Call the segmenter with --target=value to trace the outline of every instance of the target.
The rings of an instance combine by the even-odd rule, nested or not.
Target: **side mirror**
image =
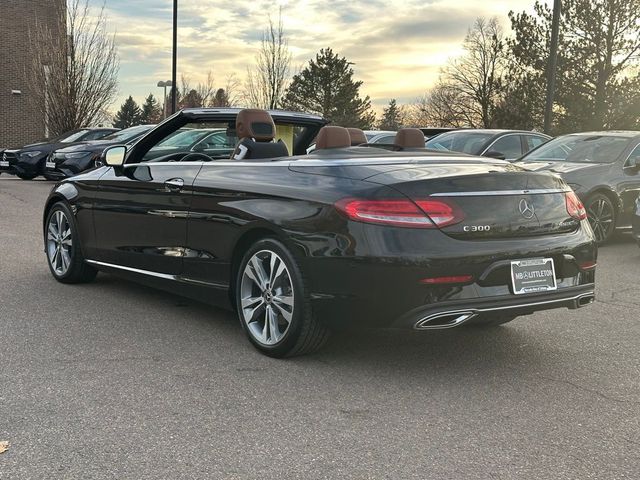
[[[494,158],[502,160],[506,160],[506,156],[502,153],[498,151],[490,150],[484,154],[484,156],[492,158]]]
[[[124,146],[112,146],[104,150],[102,157],[103,163],[109,166],[115,167],[119,167],[123,165],[125,159],[127,148]]]

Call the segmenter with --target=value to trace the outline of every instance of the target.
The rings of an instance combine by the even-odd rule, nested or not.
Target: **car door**
[[[631,152],[626,157],[622,165],[622,169],[616,187],[619,195],[622,201],[622,209],[618,223],[619,226],[627,226],[631,224],[631,220],[635,210],[635,202],[640,192],[640,172],[635,163],[640,160],[640,144],[632,148]],[[619,168],[620,164],[618,164],[614,167]]]
[[[177,275],[181,272],[187,234],[187,218],[191,202],[193,181],[201,167],[201,162],[151,162],[147,161],[110,169],[100,178],[93,209],[98,261],[106,263],[160,274]]]
[[[543,144],[547,142],[549,138],[541,135],[531,134],[523,134],[522,136],[524,148],[523,146],[523,155]]]
[[[485,155],[489,152],[498,152],[504,155],[505,159],[508,161],[512,161],[522,156],[522,143],[520,134],[507,134],[494,141],[490,146],[486,148],[482,155]]]

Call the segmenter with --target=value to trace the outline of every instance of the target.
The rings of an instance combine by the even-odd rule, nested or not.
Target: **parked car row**
[[[640,192],[640,146],[640,132],[594,132],[566,135],[553,139],[549,136],[538,132],[497,129],[482,129],[422,128],[426,148],[440,151],[455,152],[506,160],[531,170],[548,170],[562,176],[572,187],[586,206],[589,220],[599,243],[608,241],[616,230],[631,229],[636,200]],[[109,128],[80,129],[61,136],[51,141],[26,146],[20,149],[8,149],[0,153],[0,172],[13,173],[24,179],[31,179],[40,174],[51,181],[75,175],[100,165],[102,152],[110,145],[120,144],[131,146],[155,125],[142,125],[119,131]],[[226,129],[193,127],[181,129],[155,146],[148,154],[149,159],[168,155],[177,151],[182,151],[229,155],[235,146]],[[367,145],[392,150],[397,131],[365,131],[363,138]],[[316,143],[307,148],[307,153],[313,153]]]

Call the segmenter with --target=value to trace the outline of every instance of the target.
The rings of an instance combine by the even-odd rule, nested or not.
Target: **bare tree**
[[[233,74],[228,75],[226,79],[226,84],[224,88],[229,106],[237,106],[241,101],[241,83],[234,72]]]
[[[38,25],[29,34],[28,56],[30,60],[25,69],[25,81],[31,93],[30,98],[34,106],[45,120],[50,135],[56,135],[69,130],[95,124],[104,119],[103,112],[112,102],[117,92],[117,76],[119,68],[119,61],[113,36],[107,32],[104,5],[97,11],[90,9],[89,0],[68,0],[66,10],[52,10],[59,17],[56,23],[61,26],[61,31],[54,31]],[[63,32],[66,25],[66,36]]]
[[[282,20],[282,11],[280,10],[277,26],[269,17],[269,27],[264,31],[260,49],[256,57],[255,66],[247,68],[247,77],[244,94],[246,104],[252,107],[270,109],[278,108],[285,92],[290,74],[292,56],[288,48],[288,42],[284,35]]]
[[[419,97],[411,104],[407,106],[405,124],[415,126],[462,127],[469,126],[473,124],[472,110],[457,90],[442,82],[438,82],[432,89],[425,94]]]
[[[492,126],[495,107],[499,99],[501,82],[507,54],[504,43],[503,32],[496,18],[489,20],[478,18],[468,32],[463,45],[465,54],[458,58],[451,60],[448,66],[443,69],[441,76],[441,86],[435,93],[437,102],[446,100],[452,96],[465,108],[465,112],[459,112],[469,126],[488,128]],[[454,106],[450,106],[454,110],[458,109]]]

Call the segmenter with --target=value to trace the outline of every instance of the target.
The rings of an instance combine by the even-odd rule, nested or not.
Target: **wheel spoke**
[[[63,248],[61,248],[61,259],[63,272],[67,270],[70,264],[70,256],[68,252]]]
[[[57,229],[53,222],[50,221],[48,228],[48,233],[50,236],[47,237],[54,240],[57,240],[59,234]]]
[[[278,309],[280,313],[287,322],[287,323],[291,323],[292,317],[292,311],[287,310],[275,297],[274,300],[273,305]]]
[[[248,324],[256,320],[254,318],[256,314],[264,305],[264,301],[262,297],[248,297],[241,300],[242,306],[245,311],[249,310],[248,314],[245,314],[245,318]]]
[[[262,291],[266,288],[267,278],[268,278],[263,269],[260,259],[259,260],[257,256],[253,256],[250,262],[250,270],[254,274],[252,279],[259,287]]]
[[[60,249],[57,245],[55,248],[55,250],[53,256],[51,259],[51,263],[54,269],[58,270],[58,259],[60,251]]]
[[[268,344],[268,338],[269,316],[269,312],[270,308],[268,305],[265,309],[264,319],[264,323],[262,331],[261,339],[263,343]]]
[[[279,330],[277,313],[274,311],[272,307],[267,308],[267,313],[269,324],[270,337],[271,343],[276,343],[281,338],[281,334]]]

